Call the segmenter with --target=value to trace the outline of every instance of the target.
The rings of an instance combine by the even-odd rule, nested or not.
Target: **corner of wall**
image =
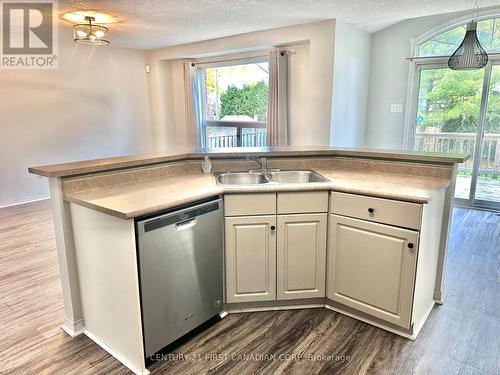
[[[365,144],[366,120],[370,71],[371,49],[371,34],[366,31],[346,22],[337,20],[335,31],[335,42],[333,68],[333,88],[331,102],[330,145],[344,147],[361,147]]]

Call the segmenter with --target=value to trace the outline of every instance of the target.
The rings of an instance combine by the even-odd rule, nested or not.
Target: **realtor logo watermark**
[[[57,1],[2,1],[1,6],[1,19],[2,45],[0,57],[0,68],[5,69],[56,69],[58,64],[57,49]]]

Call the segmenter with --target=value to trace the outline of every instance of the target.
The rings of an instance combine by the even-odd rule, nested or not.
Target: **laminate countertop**
[[[323,183],[283,184],[241,185],[236,186],[218,185],[213,174],[186,174],[85,191],[66,193],[65,200],[124,219],[131,219],[155,213],[206,198],[226,193],[325,190],[330,190],[392,199],[418,203],[427,203],[433,198],[434,194],[449,185],[449,179],[438,177],[426,177],[403,174],[331,169],[316,168],[315,171],[319,173],[331,181]]]
[[[50,177],[65,177],[93,173],[165,163],[192,160],[202,160],[205,154],[209,155],[212,160],[234,158],[243,158],[247,155],[257,155],[273,158],[299,156],[304,157],[319,156],[336,157],[351,157],[406,161],[441,164],[452,164],[461,163],[469,159],[471,155],[452,153],[444,153],[381,149],[351,148],[345,148],[321,146],[312,146],[308,147],[236,147],[217,149],[209,149],[197,148],[138,155],[131,155],[50,165],[36,166],[28,168],[29,173]]]

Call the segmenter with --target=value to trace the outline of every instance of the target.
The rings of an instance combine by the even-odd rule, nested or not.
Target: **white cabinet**
[[[419,230],[421,226],[422,214],[422,205],[420,204],[393,200],[389,199],[366,196],[346,193],[332,192],[331,197],[331,205],[333,213],[365,220],[412,229]]]
[[[410,328],[418,248],[418,232],[352,218],[335,215],[331,215],[330,230],[328,289],[327,297],[332,300],[390,323],[406,328]]]
[[[225,194],[225,244],[226,302],[231,303],[306,298],[325,297],[326,280],[326,256],[328,192],[307,192],[266,193],[260,194]]]
[[[309,298],[314,304],[322,297],[327,307],[411,338],[416,337],[433,307],[440,245],[444,198],[444,190],[436,194],[430,202],[423,204],[338,192],[298,192],[251,194],[229,194],[225,195],[226,207],[225,248],[226,254],[226,303],[255,302],[249,308],[288,305]],[[327,213],[329,201],[331,213]]]
[[[270,215],[258,216],[225,217],[226,293],[226,299],[228,303],[272,300],[276,299],[276,215]]]
[[[278,215],[277,226],[277,299],[293,299],[319,297],[325,297],[326,248],[327,228],[327,213],[322,214],[312,214]]]

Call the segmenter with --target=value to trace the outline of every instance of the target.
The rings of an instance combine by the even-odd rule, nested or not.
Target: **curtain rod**
[[[405,57],[404,59],[408,61],[414,61],[426,59],[448,59],[451,57],[449,56],[415,56],[413,57]],[[495,57],[500,56],[500,53],[488,53],[488,56],[491,57]]]
[[[267,54],[263,55],[261,55],[245,57],[235,58],[224,59],[207,61],[197,62],[191,62],[191,66],[207,64],[220,63],[224,62],[237,61],[246,60],[254,58],[256,59],[260,58],[267,57]],[[294,51],[287,50],[283,50],[279,52],[283,57],[285,53],[287,55],[293,54],[297,53]]]

